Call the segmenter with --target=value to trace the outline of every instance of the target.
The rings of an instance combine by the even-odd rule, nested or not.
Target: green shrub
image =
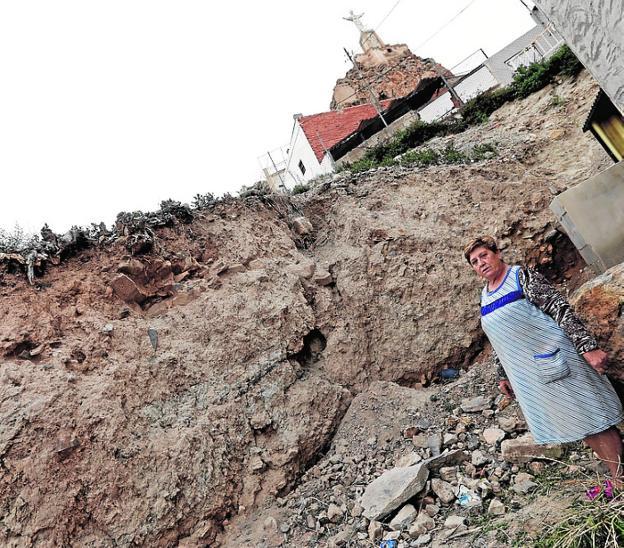
[[[505,103],[513,99],[513,91],[509,88],[505,87],[483,93],[465,103],[461,110],[462,118],[467,125],[475,125],[485,123],[488,119],[491,113],[498,109]]]
[[[547,60],[554,75],[555,74],[561,74],[565,76],[572,77],[576,76],[585,68],[572,51],[567,45],[564,45],[558,50]]]
[[[461,120],[427,122],[417,121],[394,135],[390,140],[370,148],[360,160],[341,166],[340,171],[348,169],[356,173],[366,171],[375,167],[395,165],[397,156],[403,155],[399,163],[404,164],[432,165],[433,161],[432,151],[411,154],[411,150],[420,146],[434,138],[460,133],[470,126],[486,122],[491,114],[505,103],[518,98],[523,98],[551,83],[557,74],[571,76],[576,75],[583,67],[568,47],[564,46],[548,59],[518,69],[510,86],[483,93],[467,102],[461,109]],[[452,148],[443,151],[439,161],[445,163],[465,163],[469,157]],[[487,153],[495,152],[496,149],[480,151],[476,146],[471,159],[484,159]]]
[[[557,75],[575,76],[582,70],[583,66],[566,44],[564,45],[548,59],[525,66],[520,66],[514,75],[511,87],[515,98],[524,98],[544,87],[552,82]]]
[[[428,148],[417,150],[411,150],[405,153],[400,159],[400,165],[410,165],[415,164],[423,167],[438,164],[440,159],[439,155],[435,150]]]
[[[490,158],[497,156],[497,151],[495,147],[492,143],[482,143],[474,146],[471,155],[471,159],[474,161],[478,161]]]
[[[292,189],[291,193],[294,194],[300,194],[305,192],[309,190],[310,186],[311,185],[303,183],[301,184],[296,184]]]
[[[467,155],[460,151],[454,148],[454,144],[449,144],[446,148],[442,150],[441,155],[442,163],[451,164],[458,164],[467,163],[469,159]]]

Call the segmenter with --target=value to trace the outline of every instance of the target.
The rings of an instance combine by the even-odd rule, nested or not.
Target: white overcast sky
[[[489,56],[534,26],[521,0],[351,0],[212,2],[205,0],[53,0],[0,1],[0,227],[11,229],[16,222],[29,231],[37,231],[46,222],[59,233],[74,225],[103,221],[110,225],[119,211],[156,209],[161,200],[171,198],[189,203],[196,193],[233,193],[261,178],[258,156],[289,141],[293,113],[310,114],[327,110],[335,81],[349,69],[342,47],[359,52],[356,26],[342,19],[351,9],[364,15],[365,26],[376,28],[385,43],[407,43],[420,57],[432,57],[449,68],[481,47]]]

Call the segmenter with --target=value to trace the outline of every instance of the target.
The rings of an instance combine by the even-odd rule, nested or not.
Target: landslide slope
[[[384,168],[355,177],[346,173],[295,199],[269,197],[227,201],[195,212],[193,223],[156,229],[156,244],[149,252],[130,257],[123,240],[90,248],[48,270],[32,287],[21,273],[4,271],[1,278],[0,333],[0,543],[10,546],[77,545],[103,546],[236,544],[235,537],[218,538],[229,519],[243,520],[291,489],[302,475],[326,451],[353,397],[377,380],[415,386],[446,365],[467,365],[483,346],[475,311],[478,285],[461,258],[462,243],[474,234],[493,233],[509,248],[509,259],[539,262],[564,275],[579,262],[556,231],[547,207],[554,193],[581,181],[607,165],[606,154],[580,128],[596,86],[586,74],[499,109],[488,123],[453,138],[457,148],[495,142],[497,157],[466,166],[436,166],[424,169]]]

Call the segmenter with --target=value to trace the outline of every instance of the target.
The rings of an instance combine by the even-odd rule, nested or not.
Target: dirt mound
[[[437,166],[425,169],[384,168],[356,177],[346,173],[295,199],[264,197],[225,201],[187,214],[185,210],[102,243],[93,243],[29,280],[6,261],[0,282],[0,337],[2,397],[0,401],[0,541],[5,545],[202,545],[213,543],[230,519],[265,518],[259,509],[286,495],[328,450],[354,396],[357,403],[333,444],[355,461],[361,442],[389,410],[383,406],[360,410],[358,395],[379,380],[419,388],[445,366],[466,366],[480,351],[483,341],[475,313],[478,284],[460,256],[464,241],[477,233],[494,233],[508,249],[509,260],[529,260],[546,266],[561,262],[554,270],[563,277],[579,268],[578,255],[563,253],[547,207],[553,194],[597,171],[605,164],[605,153],[579,129],[587,108],[582,101],[596,86],[585,76],[501,109],[488,124],[456,137],[456,144],[485,141],[496,135],[498,157],[468,166]],[[348,426],[362,422],[361,432]],[[552,107],[552,95],[563,97]]]

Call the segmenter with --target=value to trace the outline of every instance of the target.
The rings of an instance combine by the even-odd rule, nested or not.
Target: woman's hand
[[[515,395],[511,386],[511,384],[509,380],[500,380],[499,383],[499,388],[501,392],[502,393],[506,396],[510,398],[515,399]]]
[[[590,351],[583,354],[583,357],[586,361],[594,370],[600,374],[604,374],[606,371],[606,367],[608,359],[607,353],[599,349],[594,350]]]

